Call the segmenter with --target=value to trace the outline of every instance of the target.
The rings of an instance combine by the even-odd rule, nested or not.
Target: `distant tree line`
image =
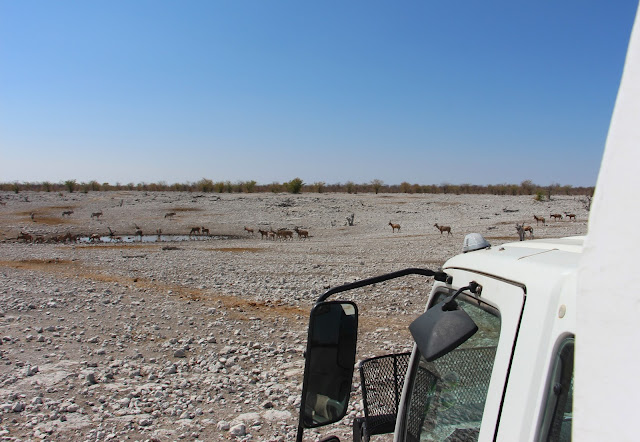
[[[94,180],[87,182],[78,182],[74,179],[56,183],[45,182],[24,182],[0,183],[0,190],[18,193],[22,191],[65,192],[121,191],[125,190],[136,191],[170,191],[212,193],[281,193],[286,192],[295,194],[302,193],[347,193],[351,194],[364,193],[449,194],[533,195],[539,200],[550,199],[552,195],[572,195],[589,196],[593,195],[594,187],[577,187],[555,183],[547,186],[538,185],[529,180],[523,181],[519,184],[495,184],[487,185],[442,183],[425,185],[406,182],[398,184],[385,184],[382,180],[376,179],[366,183],[356,183],[349,181],[343,183],[327,184],[323,182],[305,183],[297,177],[287,182],[275,182],[268,184],[258,184],[255,180],[234,182],[228,181],[215,181],[204,178],[196,182],[178,183],[169,184],[163,181],[155,183],[120,184],[100,183]]]

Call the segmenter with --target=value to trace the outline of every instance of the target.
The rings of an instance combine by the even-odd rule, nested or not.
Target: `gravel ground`
[[[480,232],[494,245],[517,240],[516,222],[531,225],[537,238],[586,234],[588,215],[579,197],[557,196],[550,201],[536,203],[531,196],[373,194],[205,194],[164,192],[0,193],[0,333],[0,440],[294,440],[297,424],[308,313],[316,298],[330,287],[409,267],[439,268],[450,257],[460,252],[465,233]],[[361,312],[357,359],[411,349],[407,324],[422,312],[431,283],[423,277],[413,276],[354,291],[344,297],[357,301]],[[363,415],[356,376],[348,420],[330,427],[305,433],[308,440],[318,439],[320,434],[335,434],[350,440],[352,418]],[[258,230],[307,229],[308,239],[264,240]],[[52,239],[68,233],[79,236],[80,243],[58,243]],[[549,220],[550,213],[576,213],[576,220]],[[209,236],[189,234],[193,227],[208,228]],[[441,234],[434,224],[451,226],[453,235]],[[42,242],[16,240],[21,231]],[[533,214],[547,218],[547,225],[536,225]],[[393,232],[389,222],[400,224],[400,232]],[[346,218],[354,214],[354,226],[347,225]]]

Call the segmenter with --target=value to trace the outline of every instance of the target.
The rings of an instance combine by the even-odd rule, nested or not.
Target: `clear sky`
[[[528,179],[537,184],[595,185],[638,0],[493,1],[489,0],[350,1],[212,0],[166,1],[154,0],[66,1],[0,0],[0,182],[58,182],[71,179],[114,183],[224,181],[283,182],[299,176],[307,183],[364,183],[378,178],[391,185],[405,181],[419,184],[464,183],[483,184],[518,183]]]

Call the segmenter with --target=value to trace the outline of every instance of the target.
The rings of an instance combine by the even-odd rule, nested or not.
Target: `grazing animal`
[[[277,237],[283,240],[289,239],[293,239],[293,232],[289,230],[283,229],[279,229],[276,233]]]
[[[277,233],[272,230],[266,233],[268,233],[268,239],[276,240]]]
[[[138,236],[140,237],[140,241],[142,241],[143,233],[143,231],[142,230],[138,228],[135,232],[134,237],[138,237]]]
[[[533,228],[530,226],[524,226],[524,224],[520,225],[516,223],[516,229],[519,235],[520,239],[520,241],[524,241],[526,232],[529,232],[530,236],[530,238],[533,238]]]
[[[190,232],[189,235],[190,236],[194,234],[200,234],[201,228],[199,227],[192,227]]]
[[[202,227],[201,230],[202,235],[210,236],[209,235],[209,229],[208,229],[204,227]]]
[[[68,210],[70,211],[63,211],[62,213],[62,217],[68,216],[69,217],[75,212],[72,210]]]
[[[17,240],[22,240],[25,242],[32,242],[33,240],[33,236],[27,233],[20,231],[20,233],[17,237]]]
[[[89,239],[90,242],[101,242],[101,238],[99,234],[95,233],[91,235]]]
[[[254,229],[250,228],[248,228],[245,226],[244,225],[244,229],[248,234],[253,235],[254,235]]]
[[[91,214],[91,218],[95,218],[94,217],[99,220],[100,216],[104,215],[102,211],[99,212],[95,212]]]
[[[168,218],[173,219],[173,215],[174,216],[177,214],[174,212],[169,212],[164,215],[164,218]]]
[[[303,238],[306,240],[309,236],[309,232],[306,230],[302,230],[295,226],[294,231],[297,233],[298,237],[299,240]]]
[[[392,227],[392,232],[395,232],[396,228],[397,229],[399,233],[400,231],[401,226],[398,224],[394,224],[390,221],[388,225]]]
[[[562,214],[554,213],[556,214],[550,214],[550,218],[554,218],[556,220],[561,219],[563,218]]]
[[[546,226],[546,221],[544,217],[539,217],[535,215],[533,215],[533,216],[536,221],[537,226],[539,222],[542,222],[544,226],[545,224]]]
[[[572,213],[570,214],[566,212],[564,212],[566,217],[570,219],[576,220],[576,215]]]
[[[44,243],[45,241],[45,240],[44,236],[40,235],[37,235],[34,239],[33,243]]]
[[[452,235],[451,228],[450,226],[440,226],[436,223],[434,226],[439,229],[441,234],[446,231],[449,234],[447,235]]]
[[[261,239],[264,239],[266,237],[268,238],[270,232],[264,230],[258,229],[258,231],[261,235]]]

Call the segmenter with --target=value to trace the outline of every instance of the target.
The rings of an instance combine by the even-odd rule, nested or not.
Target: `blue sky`
[[[300,177],[307,183],[367,182],[378,178],[391,185],[406,181],[419,184],[462,183],[484,184],[517,183],[529,179],[538,184],[595,185],[638,0],[526,2],[500,1],[211,1],[0,1],[0,182],[52,181],[149,182],[237,181],[254,180],[263,184]]]

